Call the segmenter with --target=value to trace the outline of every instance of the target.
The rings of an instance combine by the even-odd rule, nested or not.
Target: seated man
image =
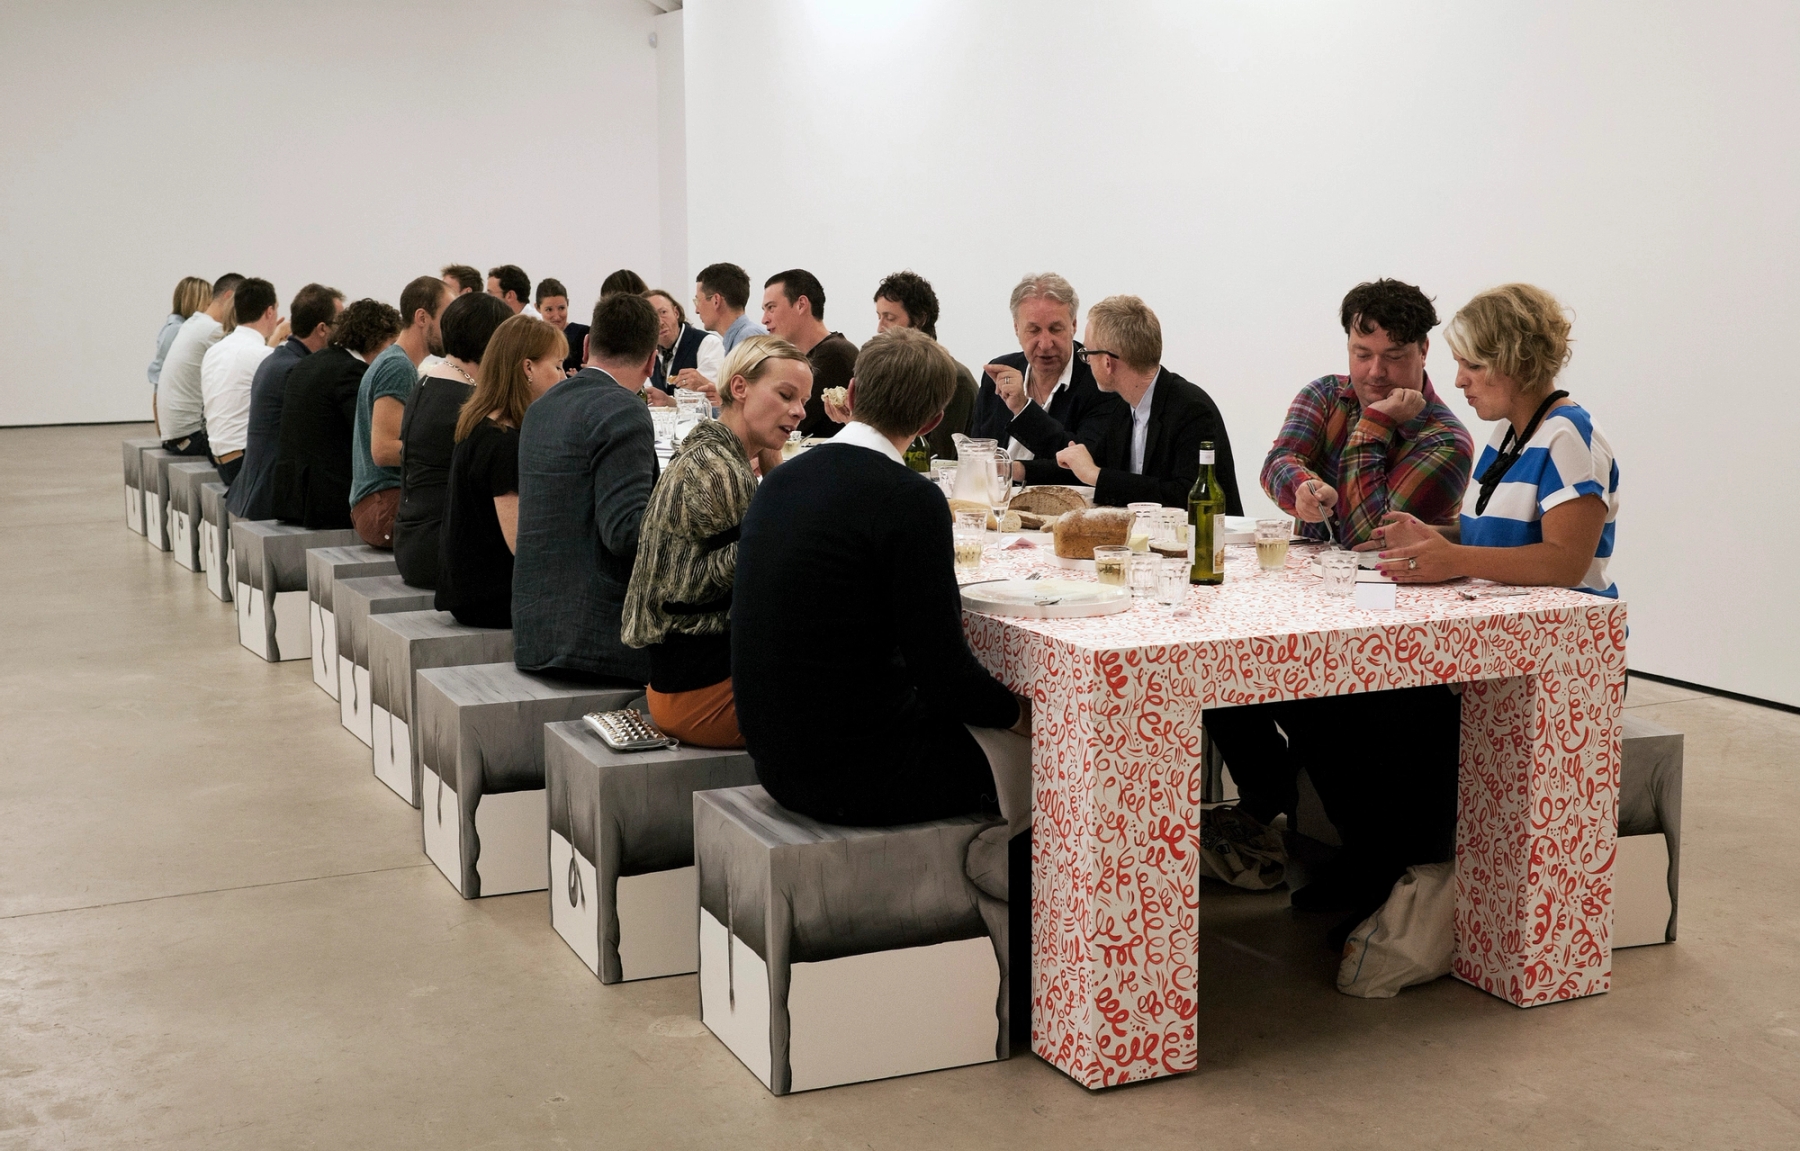
[[[1081,484],[1093,486],[1096,505],[1121,506],[1134,502],[1156,502],[1171,507],[1183,507],[1198,475],[1200,445],[1210,440],[1216,453],[1216,474],[1225,493],[1227,515],[1243,515],[1227,430],[1216,406],[1204,390],[1161,366],[1162,336],[1158,319],[1139,297],[1114,295],[1091,307],[1088,318],[1087,345],[1076,354],[1090,366],[1097,388],[1124,401],[1105,417],[1098,444],[1074,443],[1057,452],[1056,461],[1073,473]]]
[[[326,350],[306,357],[290,369],[283,399],[278,451],[273,475],[272,508],[277,519],[315,529],[352,529],[351,507],[353,429],[359,386],[370,362],[393,342],[402,327],[399,313],[388,304],[364,298],[348,305],[337,319]]]
[[[732,608],[732,681],[740,728],[764,786],[777,801],[797,812],[840,825],[886,826],[997,808],[995,774],[970,728],[1029,730],[1029,708],[976,661],[964,636],[948,516],[942,495],[928,479],[904,466],[902,453],[915,437],[934,428],[955,391],[955,362],[933,339],[912,329],[896,329],[875,337],[862,348],[850,399],[855,416],[830,443],[775,467],[762,483],[742,524]]]
[[[270,342],[280,324],[277,295],[272,283],[250,277],[238,285],[234,295],[235,328],[204,352],[200,375],[203,418],[213,463],[227,489],[233,485],[243,465],[253,378],[262,362],[273,352]]]
[[[352,522],[365,545],[391,550],[396,513],[401,499],[402,469],[401,429],[407,399],[418,380],[418,369],[427,356],[442,356],[444,350],[440,327],[440,317],[453,296],[439,277],[423,276],[413,279],[401,292],[399,312],[403,327],[396,340],[372,361],[359,384],[352,443],[353,483],[349,498]]]
[[[1262,469],[1261,483],[1270,498],[1303,521],[1303,533],[1314,540],[1334,539],[1347,548],[1367,542],[1388,511],[1408,513],[1429,524],[1454,524],[1470,474],[1473,442],[1458,418],[1436,395],[1425,369],[1430,330],[1439,322],[1431,301],[1415,286],[1387,279],[1356,285],[1341,302],[1340,321],[1348,338],[1349,375],[1326,375],[1307,385],[1296,397]]]
[[[1353,547],[1371,542],[1387,513],[1408,513],[1431,525],[1454,522],[1471,473],[1471,435],[1436,395],[1425,371],[1428,334],[1439,321],[1431,301],[1415,286],[1387,279],[1356,285],[1341,302],[1340,321],[1348,338],[1349,375],[1326,375],[1307,385],[1297,396],[1263,467],[1261,481],[1267,496],[1297,516],[1307,537]],[[1295,719],[1293,706],[1276,704],[1209,712],[1204,723],[1227,761],[1240,794],[1239,808],[1265,824],[1295,808],[1304,739],[1281,716]],[[1442,697],[1427,693],[1421,698],[1448,708]]]
[[[512,603],[515,661],[519,669],[593,682],[647,683],[651,674],[649,652],[625,646],[621,636],[623,609],[645,510],[658,473],[652,420],[640,392],[652,372],[659,325],[655,309],[641,294],[620,292],[602,296],[594,308],[584,368],[531,404],[521,425],[518,461],[518,509]]]
[[[814,390],[807,404],[807,415],[798,429],[805,437],[835,436],[838,427],[824,407],[823,393],[835,387],[847,386],[855,372],[857,349],[841,332],[833,332],[824,324],[826,296],[818,277],[803,269],[789,269],[767,279],[763,301],[763,324],[769,333],[784,339],[807,355],[813,368]],[[685,387],[696,386],[677,377],[677,383]]]
[[[1014,478],[1029,484],[1072,484],[1080,481],[1054,461],[1055,454],[1073,442],[1097,446],[1109,417],[1120,410],[1119,400],[1098,390],[1088,365],[1075,355],[1078,300],[1073,287],[1059,275],[1047,273],[1024,277],[1011,293],[1011,314],[1022,351],[1001,356],[987,364],[974,407],[970,436],[997,440],[1015,462]]]
[[[205,353],[224,336],[226,320],[235,321],[234,304],[235,290],[245,277],[231,272],[214,283],[211,304],[189,316],[178,330],[163,361],[155,399],[158,433],[164,449],[181,456],[210,456],[210,445],[205,431],[200,372]]]
[[[279,449],[280,422],[288,372],[302,359],[325,348],[335,319],[345,305],[341,291],[311,282],[297,293],[290,307],[291,334],[260,363],[252,380],[242,468],[229,492],[228,509],[233,518],[260,520],[272,519],[272,476]]]

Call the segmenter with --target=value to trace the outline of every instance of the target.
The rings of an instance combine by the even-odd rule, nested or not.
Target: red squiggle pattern
[[[1396,611],[1372,613],[1324,595],[1304,568],[1310,549],[1296,549],[1288,579],[1258,578],[1251,550],[1231,548],[1225,586],[1192,590],[1179,617],[1148,606],[1115,616],[1066,620],[1009,619],[964,613],[971,647],[997,677],[1035,701],[1034,1050],[1081,1083],[1096,1088],[1188,1071],[1197,1066],[1200,722],[1204,707],[1457,682],[1465,683],[1457,843],[1456,976],[1522,1007],[1608,991],[1626,612],[1623,604],[1557,588],[1470,603],[1444,587],[1403,587]],[[1047,552],[989,549],[978,579],[1056,571]]]

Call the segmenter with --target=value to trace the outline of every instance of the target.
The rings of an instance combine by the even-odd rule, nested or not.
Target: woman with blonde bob
[[[207,308],[212,301],[212,285],[202,277],[183,277],[174,288],[171,313],[166,317],[156,340],[156,354],[148,366],[147,375],[153,390],[153,416],[155,411],[154,392],[159,381],[164,361],[177,333],[184,322],[196,312]]]
[[[435,606],[468,626],[511,628],[513,558],[517,540],[519,428],[531,403],[565,378],[562,365],[567,353],[567,340],[557,328],[540,319],[517,314],[496,327],[480,359],[474,390],[460,411],[451,459],[441,537]]]
[[[1512,585],[1569,587],[1616,599],[1618,592],[1605,570],[1614,550],[1619,474],[1610,444],[1588,412],[1553,384],[1570,357],[1570,321],[1558,301],[1547,291],[1527,284],[1506,284],[1478,295],[1458,312],[1445,332],[1459,369],[1455,382],[1481,419],[1501,422],[1476,463],[1458,526],[1434,528],[1407,514],[1391,514],[1364,550],[1381,547],[1382,570],[1399,582],[1416,583],[1475,577]]]
[[[742,748],[732,690],[730,616],[739,528],[757,488],[751,460],[778,461],[780,447],[805,417],[814,382],[810,360],[792,344],[771,335],[745,339],[727,356],[719,373],[720,413],[716,421],[702,421],[685,437],[653,491],[641,524],[638,550],[624,605],[622,639],[629,647],[650,649],[652,671],[647,695],[651,717],[667,734],[697,747]]]

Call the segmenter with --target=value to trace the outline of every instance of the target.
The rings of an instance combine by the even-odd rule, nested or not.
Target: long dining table
[[[1065,619],[1014,618],[964,611],[965,629],[975,654],[996,677],[1033,701],[1032,1044],[1035,1053],[1090,1089],[1190,1072],[1198,1062],[1200,868],[1198,854],[1203,781],[1202,715],[1209,708],[1439,684],[1463,684],[1455,864],[1454,976],[1522,1008],[1601,993],[1610,989],[1613,864],[1626,664],[1626,605],[1565,588],[1494,597],[1492,585],[1400,586],[1394,610],[1369,611],[1325,593],[1309,562],[1317,547],[1295,545],[1282,572],[1259,573],[1254,547],[1229,547],[1223,585],[1192,588],[1172,609],[1141,599],[1125,614]],[[1059,567],[1046,536],[1031,548],[991,535],[979,572],[959,572],[959,582],[1039,575],[1093,579]],[[1384,735],[1405,755],[1404,732]],[[1471,601],[1458,593],[1473,586],[1484,594]]]

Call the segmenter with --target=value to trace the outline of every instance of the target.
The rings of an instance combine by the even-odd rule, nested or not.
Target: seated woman
[[[651,673],[647,696],[652,719],[671,736],[698,747],[743,748],[731,683],[731,609],[739,527],[758,487],[750,463],[759,451],[778,450],[803,418],[813,382],[810,360],[791,344],[771,335],[741,341],[719,370],[721,411],[716,421],[702,421],[685,437],[650,497],[640,529],[638,549],[624,604],[622,639],[630,647],[650,649]]]
[[[513,556],[517,545],[519,427],[530,404],[562,380],[567,343],[560,330],[542,320],[518,314],[499,325],[485,348],[474,391],[460,412],[449,471],[443,519],[435,605],[467,626],[511,628]]]
[[[472,291],[453,299],[439,318],[445,356],[426,370],[408,396],[400,434],[403,449],[401,497],[393,528],[393,551],[399,575],[411,586],[429,589],[437,587],[442,518],[458,419],[462,409],[472,395],[483,354],[495,330],[513,314],[500,298]]]
[[[1528,284],[1509,284],[1480,294],[1456,314],[1445,334],[1459,367],[1455,382],[1481,419],[1501,421],[1478,459],[1457,526],[1434,528],[1407,514],[1389,514],[1373,542],[1358,550],[1381,548],[1382,570],[1400,583],[1437,582],[1467,576],[1513,585],[1569,587],[1616,599],[1618,592],[1605,571],[1613,551],[1619,475],[1610,445],[1587,411],[1552,384],[1569,357],[1569,320],[1552,295]]]

